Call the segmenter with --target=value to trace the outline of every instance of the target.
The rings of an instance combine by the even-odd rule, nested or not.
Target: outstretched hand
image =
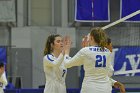
[[[82,47],[86,47],[90,45],[89,44],[88,36],[84,36],[82,40],[82,45],[81,43]]]
[[[64,50],[65,54],[68,54],[69,55],[70,50],[72,42],[71,44],[71,40],[69,36],[65,36],[63,41],[64,43]]]

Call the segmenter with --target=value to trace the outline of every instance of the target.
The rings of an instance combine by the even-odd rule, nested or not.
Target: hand
[[[68,54],[69,55],[70,50],[72,42],[71,44],[71,40],[69,36],[65,36],[64,39],[64,48],[65,54]]]
[[[125,90],[125,88],[123,84],[119,82],[115,82],[114,85],[115,88],[119,88],[121,93],[126,93]]]
[[[85,47],[89,46],[88,36],[84,36],[82,40],[82,45],[81,43],[82,47]]]

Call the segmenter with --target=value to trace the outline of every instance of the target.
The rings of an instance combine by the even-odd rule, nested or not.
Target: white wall
[[[12,40],[11,41],[12,45],[16,47],[17,48],[31,48],[31,37],[30,39],[31,33],[30,28],[26,27],[20,27],[18,28],[12,28],[12,33],[11,34]]]

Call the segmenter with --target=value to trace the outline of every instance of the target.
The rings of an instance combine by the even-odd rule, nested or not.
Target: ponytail
[[[95,42],[103,49],[107,46],[107,36],[104,30],[100,28],[94,28],[93,30],[92,28],[90,35],[94,37]]]

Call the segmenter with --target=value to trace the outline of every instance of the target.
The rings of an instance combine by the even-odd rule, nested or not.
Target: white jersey
[[[62,62],[64,58],[64,57],[61,53],[58,58],[55,57],[51,54],[47,54],[49,55],[44,56],[43,62],[44,70],[46,78],[46,82],[45,86],[44,93],[66,93],[65,76],[66,78],[67,69],[65,68],[63,63]]]
[[[4,93],[3,89],[5,89],[5,85],[6,87],[8,83],[7,80],[5,72],[0,76],[0,93]]]
[[[111,93],[112,89],[112,87],[110,83],[110,79],[108,75],[108,74],[112,68],[111,63],[111,58],[110,58],[111,53],[106,47],[103,51],[101,48],[102,47],[97,47],[91,46],[93,47],[87,47],[83,48],[71,59],[68,58],[68,55],[65,55],[64,60],[66,69],[67,68],[69,68],[73,66],[77,66],[82,65],[84,66],[85,74],[84,79],[82,85],[81,93]]]

